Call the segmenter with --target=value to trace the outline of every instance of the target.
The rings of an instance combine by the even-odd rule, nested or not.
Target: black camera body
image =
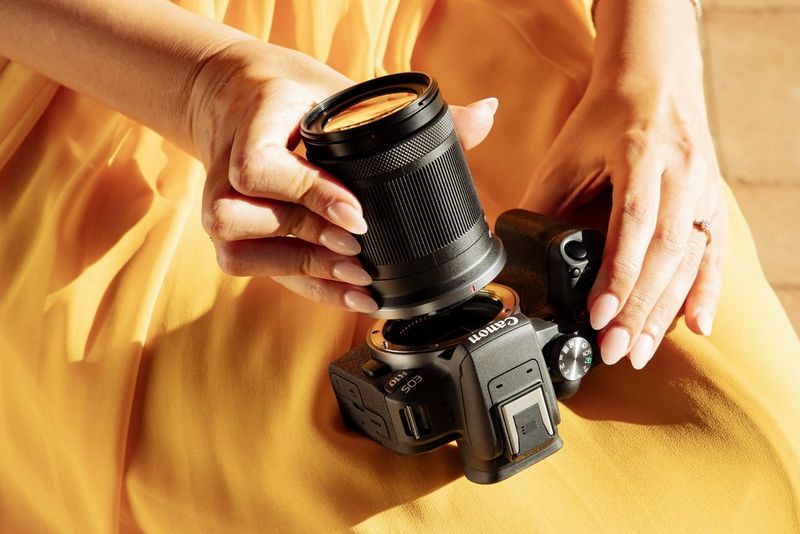
[[[600,232],[574,228],[544,216],[523,210],[511,210],[501,215],[495,227],[509,258],[498,278],[466,301],[438,312],[405,320],[383,320],[375,322],[366,341],[329,365],[330,378],[345,422],[380,444],[402,455],[428,451],[455,440],[458,445],[467,478],[476,483],[492,483],[502,480],[559,450],[563,444],[556,426],[561,422],[556,398],[567,398],[576,392],[582,379],[596,363],[596,337],[588,322],[585,300],[600,264],[604,240]]]

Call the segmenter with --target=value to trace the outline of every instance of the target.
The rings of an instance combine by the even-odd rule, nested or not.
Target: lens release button
[[[368,376],[372,378],[378,377],[384,374],[390,370],[389,366],[382,362],[374,359],[369,359],[362,367],[362,371]]]
[[[573,240],[567,242],[564,246],[564,250],[567,255],[572,259],[578,261],[586,259],[588,255],[588,251],[585,245],[582,241]]]

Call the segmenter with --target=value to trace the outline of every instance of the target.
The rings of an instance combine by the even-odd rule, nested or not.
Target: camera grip
[[[540,214],[521,209],[513,209],[502,213],[496,221],[495,232],[502,240],[507,252],[507,261],[504,269],[494,282],[512,287],[519,295],[523,313],[530,315],[544,307],[548,301],[548,249],[554,237],[558,234],[572,230],[571,226]]]
[[[585,308],[586,299],[601,262],[604,243],[604,234],[594,230],[577,228],[546,216],[521,209],[514,209],[502,213],[496,222],[496,233],[502,239],[507,251],[507,264],[495,282],[513,287],[520,296],[521,307],[524,313],[532,316],[549,305],[556,311],[560,319],[579,324],[585,323],[588,318]]]

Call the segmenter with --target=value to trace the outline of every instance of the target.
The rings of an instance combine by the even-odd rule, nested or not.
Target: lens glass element
[[[391,114],[407,106],[419,96],[415,93],[409,92],[394,92],[373,97],[363,100],[342,110],[329,118],[323,128],[324,132],[330,133],[349,129],[372,122]]]

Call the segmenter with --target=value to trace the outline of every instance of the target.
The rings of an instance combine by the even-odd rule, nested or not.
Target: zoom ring
[[[414,171],[386,181],[371,182],[367,179],[349,183],[353,191],[362,201],[369,230],[362,238],[363,252],[367,259],[375,266],[398,264],[424,257],[441,249],[464,235],[478,223],[485,224],[482,217],[482,209],[464,156],[455,133],[451,129],[451,134],[443,141],[450,145],[440,155]]]

